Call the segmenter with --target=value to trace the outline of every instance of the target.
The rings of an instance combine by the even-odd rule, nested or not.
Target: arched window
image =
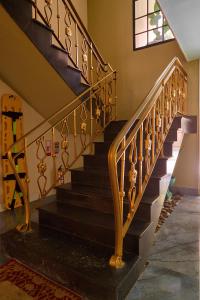
[[[173,33],[169,27],[165,18],[162,13],[158,4],[156,0],[133,0],[134,30],[134,49],[138,49],[151,46],[157,44],[169,41],[174,39]]]

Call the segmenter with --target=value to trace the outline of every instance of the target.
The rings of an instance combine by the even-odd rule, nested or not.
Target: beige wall
[[[77,11],[83,22],[87,29],[88,20],[87,15],[87,0],[72,0],[72,2],[74,6]]]
[[[200,177],[199,168],[199,141],[198,134],[186,134],[184,137],[183,144],[181,149],[181,153],[177,162],[176,167],[174,173],[175,178],[176,176],[176,186],[179,188],[186,188],[193,193],[197,193],[198,189]],[[199,60],[185,64],[185,68],[188,74],[188,101],[187,110],[189,115],[198,115],[199,97]]]
[[[100,0],[88,0],[88,28],[97,44],[102,51],[105,58],[111,62],[112,66],[118,70],[118,94],[119,98],[118,111],[120,112],[119,116],[122,118],[129,118],[132,113],[138,106],[144,98],[162,71],[174,56],[179,56],[181,60],[184,60],[183,56],[176,42],[171,42],[158,46],[150,47],[144,50],[133,51],[133,35],[132,4],[132,0],[125,1],[117,0]]]
[[[128,119],[133,113],[152,87],[154,83],[163,70],[174,56],[178,56],[184,64],[189,76],[188,110],[190,114],[197,114],[198,102],[198,62],[187,63],[177,43],[173,41],[157,46],[150,47],[142,50],[133,51],[133,31],[132,0],[125,1],[117,0],[88,0],[88,24],[89,30],[104,56],[118,71],[118,118],[124,118]],[[182,151],[175,172],[178,186],[185,186],[190,188],[197,189],[198,177],[198,170],[197,135],[185,135]]]

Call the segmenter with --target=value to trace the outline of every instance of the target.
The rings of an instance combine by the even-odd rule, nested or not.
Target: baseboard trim
[[[4,206],[0,204],[0,212],[2,212],[6,210]]]
[[[199,196],[198,190],[197,188],[181,187],[175,186],[172,188],[172,192],[175,193],[183,195]]]

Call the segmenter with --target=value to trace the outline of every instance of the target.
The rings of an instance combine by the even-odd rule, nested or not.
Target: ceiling
[[[158,0],[162,10],[176,38],[179,45],[188,61],[194,60],[200,58],[200,0]]]

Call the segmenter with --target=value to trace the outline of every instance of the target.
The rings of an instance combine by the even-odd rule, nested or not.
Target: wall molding
[[[183,187],[173,186],[172,191],[173,193],[183,195],[199,196],[199,192],[198,188]]]

